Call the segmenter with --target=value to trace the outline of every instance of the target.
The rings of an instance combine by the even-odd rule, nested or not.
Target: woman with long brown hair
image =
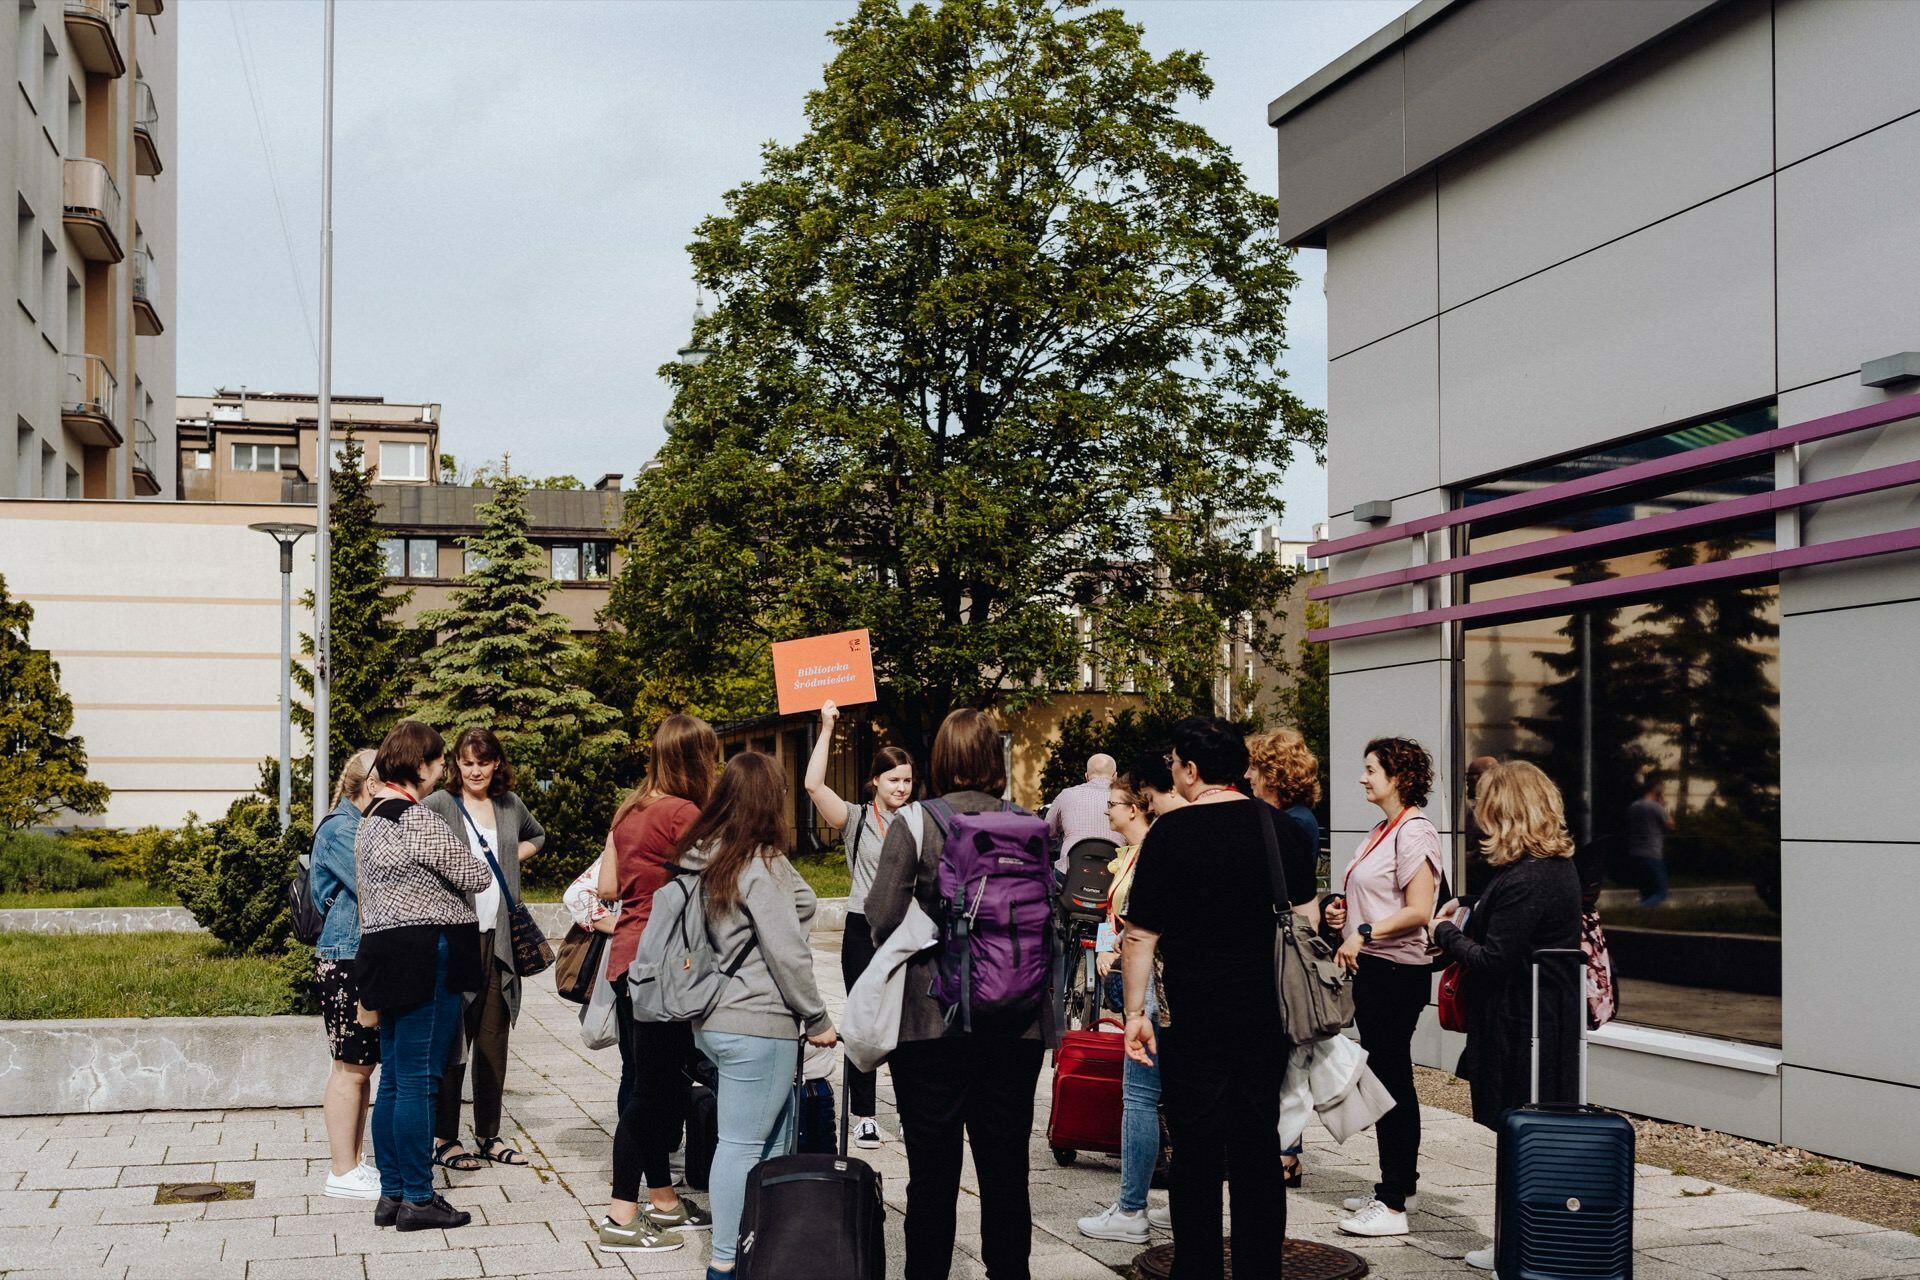
[[[875,954],[864,904],[888,830],[898,812],[912,800],[915,778],[912,756],[899,746],[885,745],[875,750],[867,780],[867,796],[850,802],[840,797],[827,782],[827,765],[839,716],[837,705],[829,699],[820,710],[821,724],[805,775],[805,786],[819,815],[831,826],[841,830],[851,878],[841,953],[841,970],[845,987],[850,992]],[[876,1119],[876,1073],[848,1067],[848,1107],[853,1145],[862,1148],[878,1148],[881,1140]]]
[[[792,1150],[796,1119],[790,1106],[800,1035],[816,1046],[831,1047],[837,1038],[816,985],[808,929],[816,908],[816,895],[785,857],[792,844],[791,803],[779,764],[764,754],[746,751],[729,761],[704,811],[684,839],[680,865],[699,870],[714,954],[728,958],[727,977],[713,1008],[694,1025],[696,1043],[717,1068],[718,1141],[710,1177],[714,1227],[709,1278],[732,1273],[748,1175],[757,1162]]]
[[[615,1135],[610,1206],[601,1230],[603,1250],[628,1252],[665,1251],[682,1246],[675,1233],[708,1228],[711,1219],[697,1204],[676,1194],[669,1159],[680,1142],[688,1105],[688,1083],[683,1072],[694,1052],[691,1024],[641,1022],[634,1017],[624,983],[650,911],[655,891],[667,882],[673,864],[711,791],[720,753],[717,735],[703,719],[678,713],[666,718],[654,733],[645,777],[617,809],[601,860],[600,897],[621,903],[617,925],[607,947],[609,980],[614,984],[623,1069],[618,1098],[620,1117]],[[649,1199],[644,1211],[639,1203],[639,1183],[644,1173]]]

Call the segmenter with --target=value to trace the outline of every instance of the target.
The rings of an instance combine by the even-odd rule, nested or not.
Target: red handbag
[[[1443,972],[1438,985],[1437,1010],[1439,1023],[1443,1030],[1465,1033],[1468,1029],[1468,1009],[1466,971],[1460,962],[1456,961],[1449,964]]]

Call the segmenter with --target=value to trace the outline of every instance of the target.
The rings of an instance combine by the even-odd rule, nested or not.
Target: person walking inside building
[[[841,830],[851,878],[841,948],[841,971],[846,991],[851,991],[873,957],[873,944],[864,902],[890,825],[903,806],[912,800],[915,779],[912,758],[904,749],[887,744],[875,752],[867,781],[867,796],[848,803],[828,785],[825,776],[840,712],[831,699],[822,706],[820,727],[805,775],[805,787],[819,815],[831,826]],[[852,1144],[862,1149],[880,1146],[880,1133],[876,1120],[876,1073],[850,1068],[847,1082]]]
[[[1474,1122],[1497,1131],[1505,1111],[1528,1102],[1532,1095],[1532,956],[1541,949],[1576,949],[1580,946],[1582,892],[1560,792],[1543,772],[1528,762],[1492,766],[1482,777],[1474,796],[1484,835],[1483,853],[1493,875],[1469,912],[1464,930],[1454,923],[1461,904],[1453,900],[1442,907],[1432,936],[1442,955],[1465,970],[1468,1027],[1463,1074],[1469,1078]],[[1581,972],[1565,966],[1547,966],[1541,970],[1540,1046],[1559,1048],[1541,1055],[1541,1098],[1575,1098],[1579,1029],[1569,1018],[1585,1017]],[[1469,1266],[1492,1271],[1494,1250],[1488,1247],[1465,1255]]]
[[[1662,776],[1655,774],[1648,777],[1642,787],[1640,797],[1629,805],[1626,817],[1628,853],[1639,875],[1641,886],[1640,907],[1657,908],[1669,899],[1669,877],[1664,855],[1665,837],[1675,827],[1675,819],[1664,802],[1665,786]]]
[[[488,871],[489,884],[474,897],[486,974],[483,987],[464,1005],[462,1035],[451,1050],[438,1097],[434,1157],[435,1164],[461,1171],[481,1168],[481,1160],[512,1166],[526,1166],[527,1158],[499,1137],[510,1032],[521,1004],[521,983],[514,964],[508,903],[519,900],[522,864],[540,852],[547,834],[512,788],[512,766],[492,729],[472,726],[457,736],[446,786],[423,801],[469,844],[474,859]],[[469,1057],[473,1063],[473,1115],[477,1154],[465,1151],[459,1140],[459,1120]]]
[[[1287,1213],[1278,1132],[1281,1072],[1288,1050],[1273,970],[1276,899],[1269,848],[1278,848],[1289,901],[1280,910],[1314,901],[1314,855],[1301,828],[1236,789],[1249,764],[1245,740],[1235,725],[1217,717],[1192,717],[1174,728],[1171,776],[1188,805],[1156,820],[1146,835],[1127,900],[1122,956],[1127,1054],[1138,1065],[1158,1064],[1173,1147],[1172,1220],[1176,1241],[1173,1280],[1218,1280],[1223,1274],[1222,1183],[1230,1187],[1234,1274],[1249,1277],[1280,1276]],[[1164,955],[1164,991],[1179,1020],[1169,1030],[1165,1006],[1150,1015],[1147,1001],[1157,955]]]
[[[370,797],[374,749],[368,748],[349,756],[337,780],[333,807],[315,828],[309,874],[313,900],[324,911],[324,923],[315,948],[315,982],[332,1060],[322,1104],[332,1163],[322,1193],[334,1198],[375,1200],[381,1191],[378,1172],[366,1158],[363,1143],[371,1097],[371,1078],[379,1060],[379,1032],[358,1020],[359,988],[353,974],[360,933],[354,857],[355,838],[361,821],[361,805]]]
[[[493,877],[441,818],[417,802],[445,773],[444,741],[435,729],[415,721],[401,721],[382,741],[373,764],[380,786],[356,833],[356,878],[362,927],[355,963],[360,1004],[378,1018],[381,1072],[371,1121],[382,1194],[374,1209],[376,1226],[395,1225],[403,1231],[462,1227],[472,1218],[434,1193],[431,1153],[436,1098],[443,1069],[459,1023],[462,997],[484,986],[479,934],[470,896],[484,889]]]
[[[905,1277],[909,1280],[945,1280],[952,1265],[964,1139],[971,1148],[978,1183],[982,1256],[990,1280],[1028,1280],[1032,1221],[1028,1161],[1033,1127],[1035,1090],[1045,1049],[1057,1041],[1046,991],[1027,1009],[974,1014],[971,1032],[947,1016],[933,993],[940,948],[931,948],[908,961],[898,1045],[888,1060],[908,1162]],[[915,901],[935,921],[943,918],[937,879],[946,837],[924,805],[891,825],[865,902],[876,948],[901,926]],[[929,763],[929,789],[957,816],[1001,810],[1007,776],[999,727],[985,710],[961,709],[950,712],[936,734]]]
[[[1337,1223],[1342,1232],[1363,1236],[1404,1236],[1417,1187],[1420,1116],[1412,1063],[1412,1037],[1432,988],[1432,961],[1427,952],[1427,936],[1443,871],[1442,845],[1435,825],[1420,811],[1434,784],[1433,762],[1427,750],[1408,738],[1386,737],[1367,743],[1361,785],[1366,798],[1383,813],[1341,878],[1342,908],[1329,910],[1329,922],[1342,930],[1344,942],[1334,958],[1354,974],[1355,1024],[1371,1070],[1396,1103],[1375,1125],[1382,1174],[1371,1195],[1346,1199],[1351,1216]]]
[[[694,1053],[691,1024],[642,1022],[635,1017],[624,983],[650,912],[655,891],[665,884],[685,839],[708,800],[720,756],[718,737],[703,719],[678,713],[663,720],[652,740],[646,776],[616,811],[601,865],[600,896],[621,902],[615,929],[607,947],[608,976],[616,988],[616,1014],[623,1071],[613,1152],[612,1189],[605,1219],[619,1235],[622,1251],[667,1251],[683,1246],[677,1233],[708,1228],[712,1222],[706,1211],[674,1189],[670,1158],[681,1139],[689,1102],[688,1068]],[[638,1199],[642,1175],[649,1191],[644,1211]]]
[[[1090,757],[1087,763],[1085,781],[1062,790],[1047,809],[1047,826],[1057,855],[1055,864],[1056,876],[1064,876],[1068,865],[1067,856],[1075,844],[1085,839],[1112,840],[1113,833],[1108,823],[1106,806],[1109,791],[1117,773],[1117,764],[1112,756],[1102,753]]]
[[[797,1118],[791,1108],[801,1035],[813,1046],[831,1047],[837,1038],[814,979],[809,927],[816,908],[816,895],[785,857],[792,844],[791,803],[780,767],[769,755],[745,751],[728,762],[708,803],[683,839],[679,865],[698,872],[715,956],[742,958],[729,972],[714,1007],[695,1024],[696,1043],[717,1068],[718,1142],[711,1171],[712,1241],[709,1280],[732,1274],[749,1172],[759,1161],[793,1151]],[[602,1248],[609,1248],[610,1225],[601,1227]]]

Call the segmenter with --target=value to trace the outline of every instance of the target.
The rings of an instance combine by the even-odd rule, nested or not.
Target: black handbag
[[[506,884],[500,865],[490,845],[467,811],[463,801],[456,792],[455,802],[478,842],[507,903],[514,972],[523,979],[534,977],[552,965],[554,957],[553,949],[525,904],[517,899]]]

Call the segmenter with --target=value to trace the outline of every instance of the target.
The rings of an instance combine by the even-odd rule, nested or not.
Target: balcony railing
[[[64,357],[65,367],[61,407],[63,423],[87,445],[116,447],[124,443],[119,427],[119,390],[116,378],[103,358],[89,354],[68,354]]]
[[[150,85],[142,78],[134,81],[134,135],[136,172],[142,176],[156,176],[163,172],[164,166],[157,145],[157,128],[159,121],[159,113],[155,96]]]
[[[65,26],[81,62],[88,72],[116,78],[125,74],[127,67],[120,46],[119,17],[124,6],[112,0],[65,0]]]
[[[156,438],[145,420],[136,418],[133,422],[134,434],[134,455],[133,466],[135,489],[142,496],[155,496],[161,491],[155,468]]]
[[[132,261],[132,298],[135,321],[135,333],[141,336],[157,336],[164,332],[164,325],[152,298],[151,289],[151,276],[154,269],[152,253],[142,244],[136,248]]]
[[[121,195],[106,165],[91,156],[65,159],[63,182],[64,223],[84,256],[92,260],[118,263],[125,255],[119,237],[122,213]]]

